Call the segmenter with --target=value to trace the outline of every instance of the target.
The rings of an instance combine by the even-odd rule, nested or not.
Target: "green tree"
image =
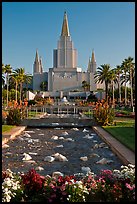
[[[110,74],[111,76],[110,69],[110,65],[108,64],[102,64],[104,65],[100,65],[102,66],[97,68],[98,69],[94,75],[95,83],[99,82],[102,83],[104,82],[105,84],[105,98],[108,103],[108,87],[111,82]]]
[[[8,106],[8,94],[9,80],[9,76],[12,72],[12,66],[11,68],[10,64],[6,64],[4,68],[4,73],[6,74],[6,78],[7,90],[7,108]]]
[[[40,85],[41,91],[46,91],[48,83],[46,82],[48,81],[43,81]]]
[[[121,103],[121,78],[122,70],[121,66],[117,65],[115,69],[116,69],[117,80],[119,93],[119,103]]]
[[[114,85],[117,81],[116,69],[111,69],[110,72],[110,77],[112,85],[112,107],[116,106],[115,105],[115,103],[114,90],[115,89]]]
[[[84,90],[85,92],[86,90],[89,91],[90,89],[90,84],[86,81],[84,81],[86,80],[82,81],[82,87]]]

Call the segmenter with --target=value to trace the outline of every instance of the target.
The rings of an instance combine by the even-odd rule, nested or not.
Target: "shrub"
[[[94,108],[93,116],[97,122],[101,125],[107,125],[112,124],[115,116],[114,109],[110,108],[107,102],[101,101],[103,102],[97,102],[96,105],[95,110]]]
[[[7,114],[7,112],[2,110],[2,125],[6,124]]]
[[[22,174],[16,174],[12,172],[8,169],[2,172],[2,201],[5,202],[36,202],[55,203],[66,202],[64,203],[73,202],[135,202],[135,165],[128,164],[128,166],[121,166],[121,170],[103,170],[97,175],[91,172],[85,176],[79,179],[72,175],[68,176],[69,175],[63,176],[56,176],[52,177],[48,175],[44,176],[39,175],[33,168],[28,173]]]
[[[10,109],[8,114],[7,117],[7,124],[10,125],[19,125],[21,122],[22,116],[21,109],[15,108],[11,109]]]

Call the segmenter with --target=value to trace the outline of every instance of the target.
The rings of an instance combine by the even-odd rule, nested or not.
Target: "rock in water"
[[[76,131],[80,131],[79,130],[78,128],[72,128],[72,130]]]
[[[25,153],[23,154],[24,156],[25,157],[21,160],[26,161],[33,159],[32,158],[29,154]]]
[[[54,157],[50,156],[46,156],[44,159],[44,161],[51,162],[52,162],[56,159]]]
[[[54,140],[58,140],[58,136],[52,136],[51,139]]]
[[[53,172],[52,177],[57,177],[58,178],[60,176],[64,176],[64,174],[58,171],[57,172]]]
[[[84,128],[83,132],[89,132],[89,130],[87,130]]]
[[[86,173],[91,172],[91,171],[90,167],[81,167],[82,171]]]
[[[68,135],[68,131],[67,133],[66,131],[61,134],[63,136]]]
[[[103,158],[95,163],[99,164],[107,164],[107,159],[106,158]]]
[[[44,170],[44,168],[39,166],[35,168],[35,170],[40,171]]]
[[[59,145],[55,147],[59,148],[62,148],[64,146],[62,145]]]
[[[31,137],[26,131],[25,134],[23,136],[30,138]]]
[[[55,160],[62,161],[68,161],[68,160],[64,155],[57,153],[53,155],[51,155],[55,157]]]
[[[85,157],[81,157],[79,158],[83,161],[87,161],[88,160],[87,156],[83,156]]]
[[[98,154],[94,153],[93,153],[89,156],[92,157],[100,157]]]

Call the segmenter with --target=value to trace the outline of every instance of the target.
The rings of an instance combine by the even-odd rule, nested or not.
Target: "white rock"
[[[26,133],[36,133],[33,131],[23,131]]]
[[[94,149],[99,148],[99,145],[97,144],[95,144],[93,148]]]
[[[39,139],[33,139],[33,142],[39,142]]]
[[[92,136],[96,136],[96,134],[95,133],[91,133]]]
[[[53,125],[59,125],[59,123],[50,123]]]
[[[94,143],[97,143],[97,140],[93,140]]]
[[[52,162],[56,159],[54,157],[50,156],[46,156],[44,159],[44,161],[51,162]]]
[[[63,145],[59,145],[55,147],[62,148],[63,146]]]
[[[10,146],[6,144],[5,144],[1,146],[4,148],[8,148]]]
[[[29,138],[28,143],[33,143],[33,141],[34,140],[30,139]]]
[[[54,140],[58,140],[58,136],[52,136],[51,139]]]
[[[66,131],[61,134],[63,136],[68,135],[68,131],[67,133]]]
[[[64,174],[58,171],[54,172],[53,171],[52,177],[55,177],[64,176]]]
[[[25,140],[21,137],[19,137],[17,138],[21,141],[23,141]]]
[[[41,136],[45,134],[43,133],[39,133],[40,134],[37,134]]]
[[[83,132],[89,132],[89,130],[87,130],[84,128]]]
[[[68,161],[68,160],[64,155],[57,153],[53,155],[51,155],[55,157],[55,160],[62,161]]]
[[[86,156],[82,157],[79,158],[83,161],[87,161],[88,159],[88,157]]]
[[[23,153],[24,157],[22,160],[25,161],[31,160],[32,158],[29,154],[25,153]]]
[[[59,137],[60,140],[63,140],[65,138],[63,137]]]
[[[94,137],[89,135],[89,134],[86,135],[82,138],[91,139]]]
[[[39,166],[35,168],[35,170],[40,171],[44,170],[44,168]]]
[[[25,133],[23,136],[30,138],[32,136],[26,132]]]
[[[88,167],[81,167],[82,171],[83,171],[87,173],[91,171],[92,170]]]
[[[24,160],[23,162],[35,164],[37,163],[33,160]]]
[[[106,158],[103,158],[95,163],[99,164],[107,164],[107,159]]]
[[[30,155],[37,155],[39,153],[29,152]]]
[[[92,157],[100,157],[98,154],[94,153],[93,153],[89,156]]]
[[[80,131],[79,130],[78,128],[72,128],[72,130],[76,131]]]
[[[58,130],[62,128],[55,128],[53,128]]]
[[[106,144],[102,142],[102,143],[99,144],[99,147],[104,147]]]
[[[65,141],[73,141],[71,142],[75,141],[71,138],[66,138]]]

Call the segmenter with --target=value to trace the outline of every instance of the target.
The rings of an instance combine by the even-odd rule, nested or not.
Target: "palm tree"
[[[85,91],[90,89],[90,84],[88,82],[84,80],[83,82],[82,80],[82,87],[84,90]]]
[[[47,81],[43,81],[40,85],[40,87],[42,91],[46,91],[47,85]]]
[[[5,78],[3,74],[5,73],[5,66],[6,65],[2,64],[2,89],[3,87],[5,82]]]
[[[9,76],[12,72],[12,68],[9,63],[8,66],[6,63],[4,70],[5,75],[6,73],[6,77],[7,89],[7,108],[8,106],[8,92],[9,80]]]
[[[22,99],[22,94],[21,96],[22,93],[22,89],[24,81],[26,83],[27,82],[28,84],[31,80],[31,76],[25,73],[25,69],[23,68],[18,68],[15,70],[17,77],[18,75],[18,79],[20,87],[20,102]]]
[[[21,103],[21,99],[22,85],[23,81],[24,83],[24,78],[25,72],[24,68],[17,68],[15,71],[17,76],[18,76],[19,83],[20,87],[20,101]]]
[[[112,105],[113,109],[114,107],[114,102],[115,104],[114,99],[115,101],[114,92],[114,85],[117,81],[116,69],[112,69],[111,71],[110,69],[110,78],[112,82],[112,91],[113,95],[112,93],[113,97],[112,102],[113,100]]]
[[[115,69],[116,69],[117,80],[118,84],[119,96],[119,104],[121,104],[121,78],[122,70],[121,66],[117,65]]]
[[[125,91],[125,107],[127,104],[127,87],[126,85],[128,81],[130,81],[131,87],[131,106],[133,106],[133,86],[132,81],[133,83],[132,79],[134,66],[133,59],[134,58],[129,57],[125,59],[124,59],[121,66],[123,71],[124,71],[124,75]]]
[[[133,83],[135,76],[135,63],[132,61],[135,60],[131,57],[128,57],[127,60],[128,61],[127,64],[129,72],[129,80],[131,88],[131,107],[133,107]]]
[[[95,83],[100,82],[102,84],[104,81],[105,83],[105,98],[108,103],[108,86],[111,81],[110,74],[111,76],[110,69],[110,65],[108,64],[102,64],[104,65],[100,65],[102,66],[97,68],[98,69],[94,75]]]
[[[12,80],[13,79],[15,83],[15,100],[17,103],[17,90],[20,79],[19,75],[17,74],[16,70],[14,70],[12,75],[11,76]]]

